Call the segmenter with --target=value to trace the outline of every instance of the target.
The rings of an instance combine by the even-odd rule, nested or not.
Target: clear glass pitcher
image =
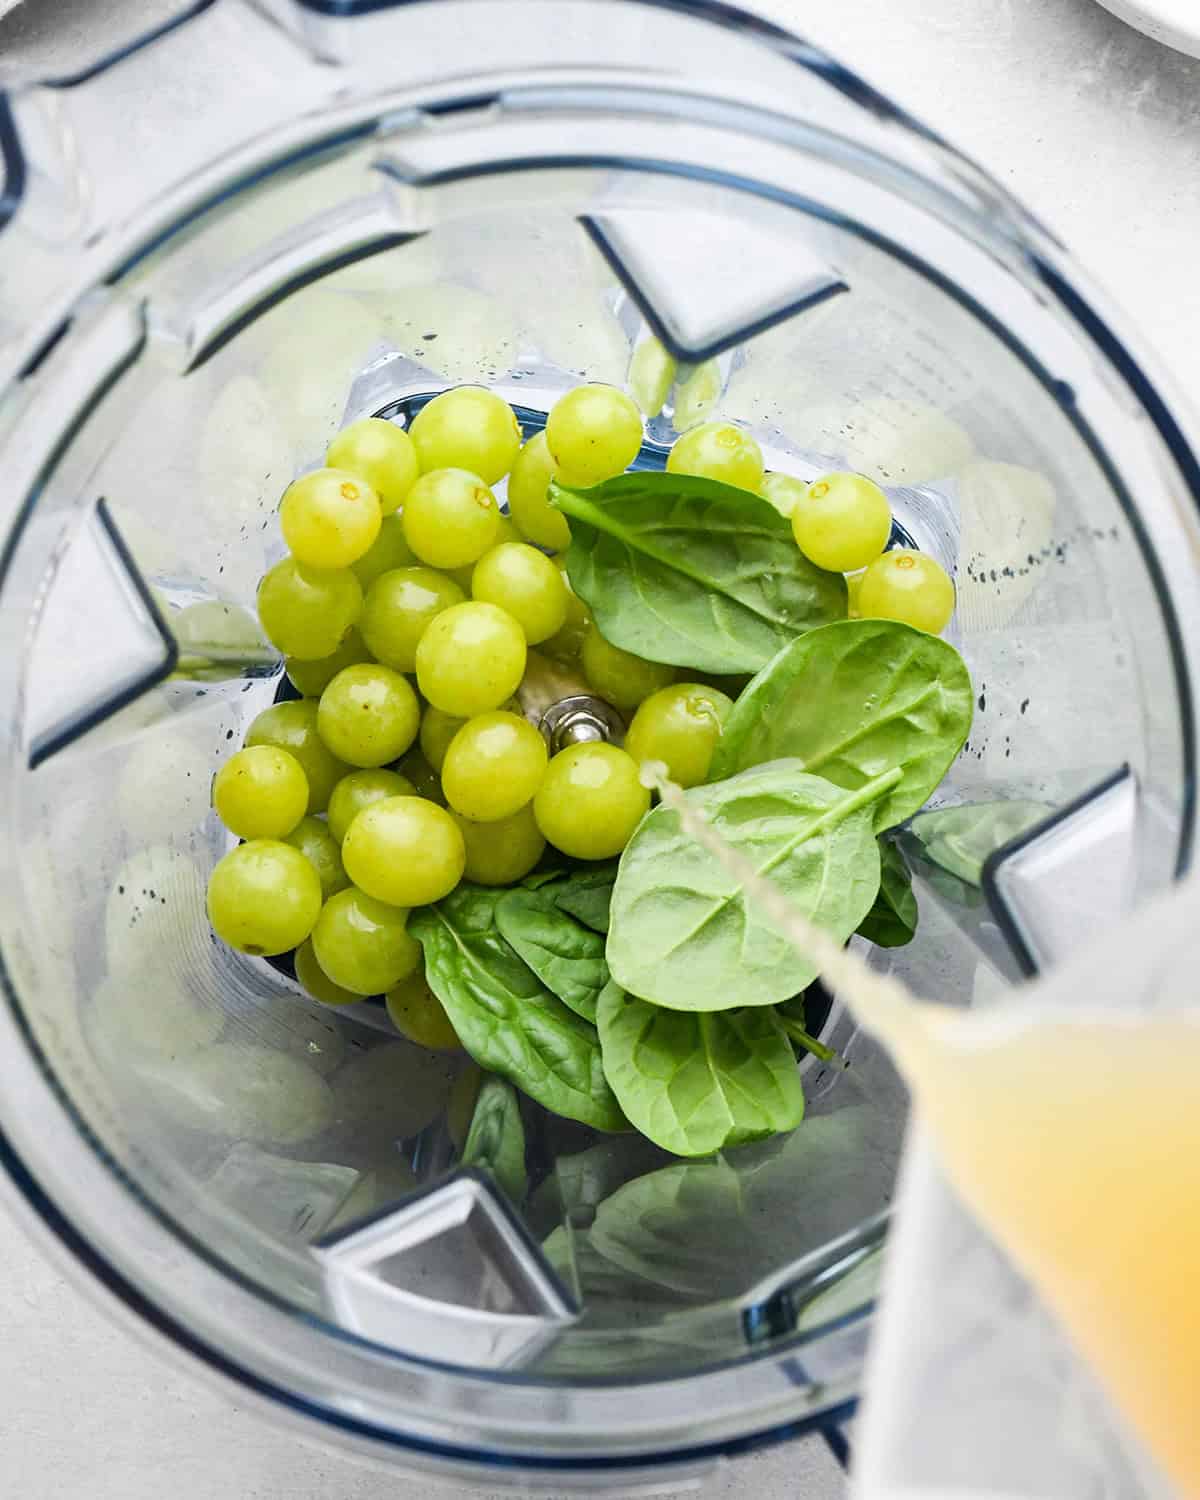
[[[401,420],[448,383],[484,382],[504,394],[531,432],[559,392],[585,379],[625,385],[636,348],[654,335],[678,362],[643,451],[655,463],[678,431],[711,411],[748,425],[776,469],[856,468],[886,486],[901,534],[956,575],[956,637],[979,692],[972,737],[933,802],[905,831],[922,917],[911,947],[871,952],[925,994],[964,1004],[1046,964],[1187,865],[1194,828],[1200,469],[1175,405],[1098,305],[1055,240],[985,175],[831,59],[781,30],[723,5],[650,0],[224,0],[187,7],[58,78],[0,76],[0,387],[2,828],[0,1147],[12,1190],[77,1262],[172,1344],[318,1432],[465,1478],[629,1488],[703,1471],[718,1456],[844,1417],[855,1398],[907,1101],[890,1066],[828,995],[808,1018],[851,1068],[805,1063],[808,1117],[793,1136],[686,1163],[631,1137],[602,1137],[524,1104],[525,1178],[510,1195],[462,1155],[479,1072],[398,1040],[379,1005],[321,1008],[285,970],[217,945],[204,918],[204,882],[226,841],[209,809],[210,778],[280,688],[280,664],[253,622],[254,585],[280,551],[273,514],[282,490],[348,419],[379,412]]]

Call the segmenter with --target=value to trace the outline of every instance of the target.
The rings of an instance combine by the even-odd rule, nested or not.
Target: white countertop
[[[1055,229],[1157,349],[1180,383],[1200,397],[1200,278],[1193,267],[1200,238],[1200,63],[1167,51],[1121,23],[1090,0],[761,0],[756,7],[826,47],[990,169]],[[31,1247],[8,1219],[0,1223],[0,1488],[25,1500],[159,1500],[165,1489],[179,1500],[411,1500],[430,1492],[428,1481],[405,1481],[309,1448],[171,1366],[111,1325]],[[778,1500],[823,1500],[843,1492],[838,1472],[824,1445],[816,1441],[734,1464],[710,1487],[709,1495]]]

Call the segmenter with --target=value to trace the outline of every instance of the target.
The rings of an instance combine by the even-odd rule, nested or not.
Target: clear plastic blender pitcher
[[[447,384],[482,381],[506,396],[532,432],[558,393],[585,379],[625,385],[636,348],[656,336],[679,363],[644,449],[654,463],[682,427],[716,411],[753,429],[774,469],[859,469],[887,487],[900,534],[956,574],[956,636],[979,693],[971,741],[905,836],[922,915],[911,947],[870,953],[926,995],[965,1005],[1045,965],[1186,866],[1193,836],[1200,470],[1171,399],[1111,323],[1054,239],[985,175],[824,54],[730,7],[649,0],[221,0],[184,8],[55,78],[0,73],[0,494],[3,498],[2,673],[0,1131],[10,1190],[84,1271],[175,1347],[314,1432],[460,1477],[625,1488],[703,1472],[718,1456],[841,1419],[855,1400],[907,1101],[890,1064],[827,995],[808,1017],[851,1067],[804,1063],[808,1114],[795,1134],[693,1163],[523,1107],[525,1174],[515,1188],[462,1160],[479,1071],[399,1041],[378,1005],[323,1009],[282,969],[222,948],[204,920],[203,885],[226,840],[209,810],[210,777],[280,691],[280,664],[253,621],[254,584],[280,550],[273,514],[282,490],[346,420],[378,412],[402,421]]]

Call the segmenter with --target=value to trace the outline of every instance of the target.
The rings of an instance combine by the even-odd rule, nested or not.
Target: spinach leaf
[[[677,814],[661,804],[643,819],[620,860],[606,953],[612,977],[625,989],[674,1010],[707,1011],[776,1004],[796,994],[816,977],[816,967],[804,962],[715,857],[682,829]],[[801,762],[790,758],[755,767],[726,781],[686,792],[687,798],[730,846],[779,887],[804,915],[840,940],[849,937],[870,909],[879,886],[879,854],[872,826],[875,808],[901,777],[896,768],[851,793],[805,771]]]
[[[428,983],[446,1010],[465,1049],[484,1068],[506,1078],[552,1112],[611,1132],[628,1128],[616,1100],[604,1079],[597,1033],[542,985],[500,934],[495,922],[495,908],[506,892],[463,884],[437,905],[412,911],[407,927],[423,946]]]
[[[918,918],[918,909],[907,864],[900,849],[889,839],[880,839],[881,883],[874,904],[857,929],[858,934],[881,947],[898,947],[909,943],[915,934]]]
[[[487,1077],[480,1088],[462,1155],[462,1164],[483,1166],[490,1169],[500,1186],[516,1206],[525,1196],[527,1185],[525,1161],[525,1135],[517,1096],[511,1084],[501,1078]]]
[[[846,616],[847,594],[843,576],[816,568],[797,549],[788,521],[761,497],[714,480],[666,473],[639,472],[620,476],[583,492],[552,483],[550,498],[571,520],[571,543],[565,559],[572,588],[588,605],[598,628],[610,643],[648,659],[715,673],[755,672],[800,632]]]
[[[617,871],[616,860],[572,873],[553,888],[557,906],[596,932],[604,933],[608,931],[612,891]]]
[[[983,866],[990,854],[1050,815],[1053,809],[1044,803],[1015,799],[934,809],[914,819],[908,830],[921,845],[927,858],[968,884],[978,887],[981,883]]]
[[[590,1022],[595,1023],[596,1001],[609,977],[604,955],[605,937],[579,923],[556,904],[556,885],[533,890],[516,888],[503,894],[496,907],[496,923],[500,933],[543,984],[575,1013]]]
[[[805,769],[847,789],[855,789],[887,770],[899,766],[904,778],[875,808],[875,831],[881,832],[915,813],[939,784],[969,732],[973,708],[971,680],[959,654],[945,641],[894,621],[864,620],[842,621],[806,634],[779,653],[755,678],[726,717],[710,771],[710,781],[717,781],[747,767],[784,757],[797,757]]]
[[[803,1116],[804,1099],[792,1048],[770,1008],[727,1010],[697,1014],[666,1010],[626,994],[611,982],[601,996],[597,1017],[606,1076],[630,1122],[653,1142],[681,1156],[706,1156],[722,1148],[795,1128]]]

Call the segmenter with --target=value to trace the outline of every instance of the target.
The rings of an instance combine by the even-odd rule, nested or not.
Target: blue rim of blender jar
[[[239,1381],[295,1408],[351,1430],[359,1429],[393,1446],[408,1447],[455,1457],[471,1456],[469,1451],[415,1439],[355,1422],[286,1391],[242,1368],[195,1337],[188,1329],[146,1299],[67,1220],[39,1186],[5,1136],[0,1133],[0,1154],[26,1197],[57,1234],[94,1273],[136,1311],[183,1346]],[[1072,410],[1071,391],[1052,379],[1036,360],[970,297],[918,259],[881,236],[868,238],[934,283],[971,311],[1020,359],[1061,406],[1109,480],[1128,519],[1157,590],[1170,642],[1181,709],[1185,710],[1182,738],[1187,749],[1192,743],[1190,683],[1179,650],[1178,623],[1169,605],[1155,554],[1124,489],[1097,438],[1079,414]],[[1029,247],[1026,252],[1054,295],[1066,305],[1144,400],[1153,424],[1178,465],[1195,501],[1200,502],[1200,467],[1166,407],[1134,359],[1098,315]],[[619,1468],[686,1462],[687,1458],[739,1452],[838,1422],[853,1412],[855,1402],[851,1399],[838,1408],[766,1430],[760,1434],[692,1448],[681,1448],[659,1456],[629,1455],[614,1459],[541,1459],[525,1455],[519,1458],[483,1453],[484,1461],[505,1466],[558,1469]],[[684,6],[675,0],[636,0],[659,8],[699,14],[735,27],[742,25],[742,12],[714,3]],[[846,93],[845,81],[857,82],[853,75],[815,51],[792,54],[797,65],[822,73]],[[926,139],[940,139],[862,84],[852,95],[860,102],[880,101],[876,112],[904,122]],[[675,175],[697,175],[735,187],[745,187],[755,194],[790,201],[790,195],[780,195],[748,180],[743,182],[720,173],[691,173],[675,164],[657,164]],[[90,1135],[43,1060],[40,1069],[86,1134]],[[542,158],[531,162],[499,164],[492,171],[514,170],[519,166],[544,166],[560,164]],[[1192,834],[1188,818],[1180,848],[1180,866],[1186,865]],[[1191,766],[1185,768],[1185,812],[1193,812]],[[174,1233],[180,1232],[170,1219],[162,1215],[134,1188],[136,1196]],[[821,216],[856,233],[860,227],[826,211]],[[767,35],[793,42],[798,49],[807,45],[772,27]],[[646,162],[606,159],[604,163],[647,169]],[[744,1357],[703,1368],[709,1372],[743,1363]],[[16,996],[7,985],[18,1020],[28,1034]],[[246,1282],[256,1296],[271,1295],[257,1283]],[[317,1324],[324,1333],[344,1336],[343,1332],[323,1323]],[[868,1307],[847,1315],[845,1322],[858,1322]],[[221,1275],[238,1275],[232,1268],[216,1261]],[[408,0],[380,0],[373,8],[382,8]],[[185,216],[163,236],[165,240],[188,220]],[[269,175],[280,165],[276,163],[255,176]],[[749,29],[764,31],[765,23],[756,21]],[[571,165],[588,164],[578,157],[567,159]],[[776,1352],[785,1353],[789,1346],[781,1340]],[[290,1316],[298,1315],[296,1308],[284,1303]],[[311,9],[318,8],[304,0],[296,2]],[[693,1379],[701,1370],[677,1378]],[[411,1356],[399,1356],[407,1361],[422,1364]]]

